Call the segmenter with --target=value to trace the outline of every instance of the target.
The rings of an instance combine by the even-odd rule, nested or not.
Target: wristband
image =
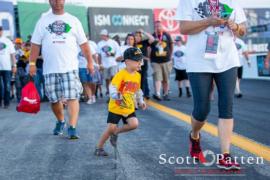
[[[240,28],[240,27],[237,23],[236,25],[237,27],[235,31],[234,29],[234,32],[238,32]]]
[[[35,66],[37,64],[35,62],[31,61],[29,62],[29,66]]]

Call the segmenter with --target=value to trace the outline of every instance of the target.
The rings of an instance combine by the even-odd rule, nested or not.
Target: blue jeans
[[[11,76],[12,72],[10,71],[5,71],[1,70],[0,73],[0,103],[2,104],[3,99],[4,101],[4,106],[9,106],[10,102],[10,98],[11,82]]]
[[[39,95],[42,100],[43,96],[44,95],[45,95],[44,91],[45,89],[45,85],[43,73],[43,69],[38,68],[35,77],[34,75],[34,79],[35,85],[38,91]],[[43,92],[41,91],[43,88]]]
[[[26,85],[27,81],[27,77],[26,73],[24,69],[20,67],[18,67],[15,79],[15,83],[16,91],[17,102],[20,102],[21,96],[21,92],[23,87]]]

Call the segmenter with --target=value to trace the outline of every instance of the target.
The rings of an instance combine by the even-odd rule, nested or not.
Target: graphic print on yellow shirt
[[[109,104],[109,111],[113,113],[121,115],[126,116],[134,112],[135,110],[135,103],[134,105],[135,94],[140,88],[140,84],[141,78],[140,74],[137,72],[134,74],[130,74],[125,68],[117,73],[113,79],[111,84],[116,87],[119,93],[121,94],[122,98],[121,100],[115,100],[111,98]]]

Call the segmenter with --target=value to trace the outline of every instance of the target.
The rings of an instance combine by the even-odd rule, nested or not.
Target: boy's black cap
[[[143,55],[140,49],[139,49],[135,47],[131,47],[127,49],[126,49],[124,53],[124,60],[129,59],[135,61],[141,61],[143,59]]]

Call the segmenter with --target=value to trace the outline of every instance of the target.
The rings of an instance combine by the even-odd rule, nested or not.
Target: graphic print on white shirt
[[[174,47],[173,54],[174,68],[180,70],[185,70],[186,68],[186,62],[185,53],[186,49],[184,45],[180,46],[176,45]]]
[[[110,39],[106,41],[103,40],[98,43],[98,52],[101,56],[102,66],[103,64],[104,68],[109,68],[117,65],[116,58],[116,54],[119,50],[120,48],[116,41]]]
[[[189,34],[186,46],[186,58],[188,59],[187,64],[187,72],[205,72],[216,73],[223,72],[234,67],[240,66],[239,58],[237,50],[234,43],[234,36],[231,31],[226,27],[208,27],[208,28],[196,34],[190,35]],[[197,21],[208,18],[211,14],[209,2],[208,0],[179,0],[179,3],[177,11],[176,19],[182,21]],[[243,9],[239,6],[235,0],[219,0],[219,15],[225,19],[229,19],[228,18],[238,24],[246,22],[246,18]],[[217,54],[216,58],[211,59],[207,59],[204,57],[205,53],[207,38],[207,33],[211,33],[218,32],[219,38]]]
[[[55,39],[54,43],[60,42],[58,43],[64,42],[62,41],[57,41],[59,38],[59,40],[62,39],[66,39],[66,37],[64,33],[69,33],[72,27],[68,24],[61,20],[57,20],[51,24],[47,25],[49,26],[45,28],[53,35],[53,39]]]

